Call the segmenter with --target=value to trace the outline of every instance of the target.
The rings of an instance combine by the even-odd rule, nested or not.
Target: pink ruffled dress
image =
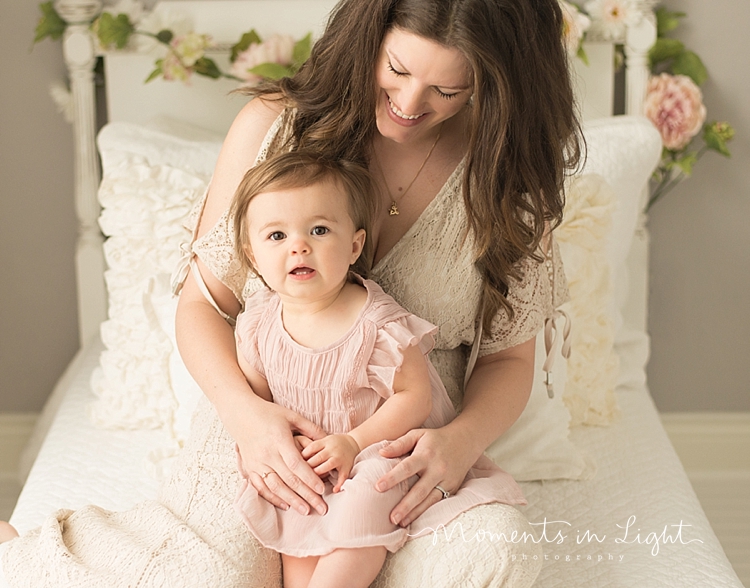
[[[266,378],[276,403],[295,411],[319,425],[329,433],[346,433],[371,416],[384,401],[393,394],[392,383],[403,359],[403,349],[417,345],[426,356],[433,349],[436,327],[403,309],[373,281],[363,280],[368,296],[358,318],[348,332],[336,342],[320,349],[310,349],[295,342],[283,328],[280,298],[270,290],[261,290],[247,299],[245,311],[238,317],[236,335],[240,351],[251,366]],[[328,505],[327,515],[310,514],[305,517],[292,509],[286,511],[276,508],[259,496],[244,472],[235,506],[251,531],[263,545],[278,552],[299,557],[324,555],[338,548],[356,548],[382,545],[392,552],[397,550],[410,538],[435,531],[461,513],[477,505],[489,503],[527,504],[520,489],[512,477],[483,455],[476,462],[456,494],[433,505],[406,529],[390,523],[389,514],[416,480],[416,476],[386,492],[375,491],[375,482],[401,460],[380,457],[378,450],[385,441],[363,449],[357,457],[351,474],[339,493],[334,494],[329,480],[323,497]],[[432,412],[423,426],[436,429],[457,416],[438,374],[428,359],[432,393]]]

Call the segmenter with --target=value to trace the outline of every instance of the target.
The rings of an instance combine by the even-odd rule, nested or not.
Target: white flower
[[[193,30],[193,25],[189,16],[182,10],[171,8],[166,4],[162,3],[153,11],[144,15],[138,25],[139,30],[156,35],[161,31],[166,29],[172,31],[175,37],[184,36]],[[160,44],[157,40],[145,35],[134,35],[137,50],[141,52],[149,52],[158,49],[158,53],[163,53],[164,46]]]
[[[181,81],[186,83],[189,79],[193,71],[185,67],[174,53],[170,51],[163,60],[161,68],[164,79],[168,81]]]
[[[210,45],[210,36],[200,34],[193,32],[187,34],[173,39],[171,45],[174,51],[181,59],[184,65],[189,68],[193,66],[200,58],[204,56],[206,48]]]
[[[608,41],[624,39],[626,27],[637,24],[642,18],[643,14],[640,4],[637,0],[591,0],[585,4],[585,8],[592,19],[591,32]]]
[[[584,34],[591,24],[591,20],[587,16],[580,12],[578,7],[564,0],[560,0],[560,4],[562,11],[564,21],[563,28],[563,37],[566,48],[569,55],[575,56],[577,52]]]
[[[238,54],[231,67],[230,73],[235,76],[251,84],[258,82],[260,77],[250,72],[252,68],[265,63],[274,63],[286,66],[293,64],[293,53],[295,42],[294,38],[289,35],[274,34],[270,36],[263,42],[251,44],[246,50]]]

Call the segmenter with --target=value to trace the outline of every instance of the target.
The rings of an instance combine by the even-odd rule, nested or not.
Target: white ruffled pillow
[[[648,337],[639,326],[637,332],[628,327],[628,297],[632,295],[628,271],[628,260],[645,202],[644,195],[648,181],[661,155],[662,143],[658,132],[646,118],[639,116],[619,116],[588,121],[583,127],[587,146],[587,159],[579,176],[598,176],[610,187],[614,198],[610,228],[604,229],[601,197],[603,193],[589,181],[579,185],[580,195],[587,202],[590,209],[585,215],[594,230],[590,235],[598,244],[584,240],[584,235],[569,224],[575,219],[565,218],[557,233],[571,288],[574,322],[574,342],[568,369],[569,386],[564,397],[572,418],[571,425],[606,425],[617,415],[614,393],[615,386],[628,381],[645,381],[645,368],[647,360]],[[567,203],[571,210],[582,206],[583,201]],[[609,271],[611,285],[607,287],[602,274]],[[628,374],[621,373],[618,364],[627,368]],[[591,276],[583,279],[582,271]]]
[[[97,426],[116,428],[166,428],[173,431],[175,439],[183,437],[177,429],[187,429],[188,425],[177,420],[187,404],[174,390],[185,388],[174,384],[183,374],[172,374],[169,368],[179,357],[174,340],[174,301],[164,296],[164,285],[180,257],[179,245],[190,237],[183,225],[184,220],[194,203],[204,192],[221,146],[221,138],[198,133],[183,125],[162,123],[169,132],[126,123],[109,124],[99,133],[98,144],[102,158],[103,176],[98,197],[103,208],[99,222],[106,239],[104,250],[109,269],[104,273],[109,295],[108,320],[101,325],[101,336],[106,348],[100,359],[100,366],[92,373],[92,387],[98,398],[90,407],[90,417]]]
[[[563,307],[573,322],[571,352],[567,366],[567,381],[563,399],[571,414],[571,426],[582,424],[608,424],[617,413],[614,391],[618,374],[619,360],[614,350],[615,324],[612,311],[613,301],[612,269],[605,251],[612,225],[612,214],[616,199],[614,192],[601,176],[589,174],[573,178],[568,184],[564,220],[555,232],[563,260],[571,298]]]

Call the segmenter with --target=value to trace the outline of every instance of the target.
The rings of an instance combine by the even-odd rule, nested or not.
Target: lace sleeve
[[[514,310],[514,315],[511,320],[504,309],[500,310],[493,320],[490,331],[484,334],[480,345],[479,356],[483,356],[510,348],[534,337],[543,328],[545,319],[551,316],[554,310],[569,299],[567,284],[558,246],[555,240],[551,238],[551,247],[543,262],[538,262],[530,257],[520,262],[522,279],[512,283],[508,296],[508,300]]]

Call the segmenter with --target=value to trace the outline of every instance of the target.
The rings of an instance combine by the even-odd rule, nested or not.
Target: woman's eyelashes
[[[433,87],[434,91],[443,99],[450,100],[456,97],[461,92],[451,93],[446,93],[442,92],[439,88]],[[388,62],[388,69],[394,74],[399,77],[406,76],[408,75],[408,73],[397,70],[394,68],[391,62]]]

